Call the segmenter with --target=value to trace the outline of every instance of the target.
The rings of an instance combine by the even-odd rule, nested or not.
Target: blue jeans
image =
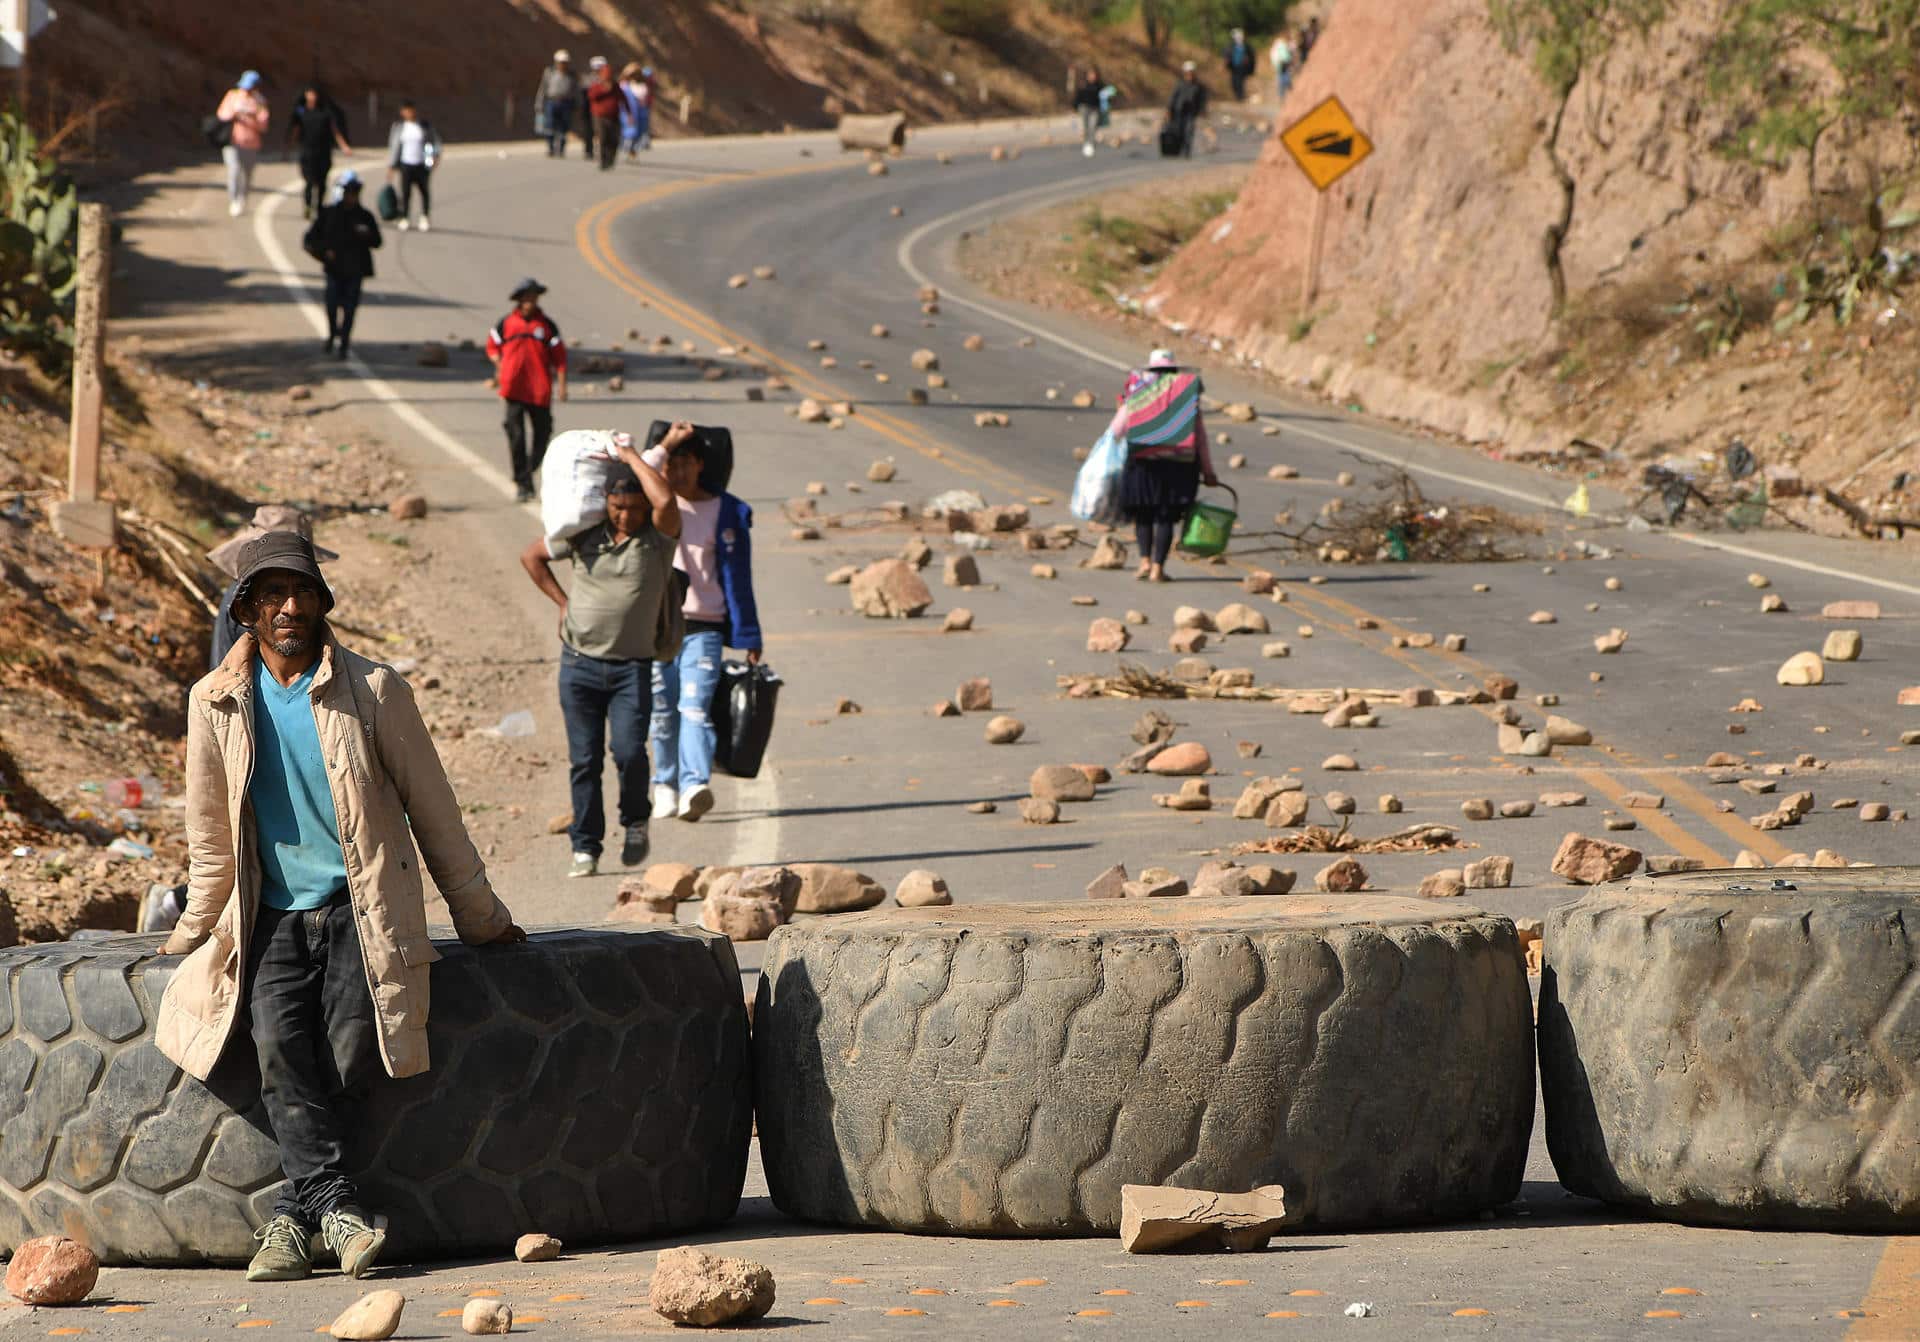
[[[600,856],[606,829],[601,780],[608,730],[618,777],[618,818],[621,826],[646,825],[649,815],[644,727],[650,711],[649,660],[618,661],[593,658],[563,644],[559,674],[559,696],[567,733],[573,818],[568,831],[573,852]]]
[[[1293,73],[1290,66],[1277,72],[1277,90],[1278,98],[1283,101],[1289,92],[1291,86]]]
[[[715,751],[715,730],[709,710],[720,674],[725,635],[718,627],[690,621],[679,657],[672,662],[652,662],[653,707],[650,737],[654,756],[653,778],[655,782],[684,790],[710,782]]]
[[[573,106],[572,100],[550,100],[546,103],[547,133],[549,155],[564,156],[567,137],[571,125]]]

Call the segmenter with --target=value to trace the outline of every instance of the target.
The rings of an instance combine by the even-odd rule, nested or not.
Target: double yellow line
[[[809,174],[853,171],[853,164],[829,162],[737,175],[676,180],[607,199],[585,211],[575,227],[576,245],[586,260],[606,281],[688,330],[779,370],[797,391],[823,401],[844,401],[856,406],[851,421],[893,443],[1007,493],[1058,492],[1058,486],[1039,483],[945,441],[887,411],[860,402],[859,398],[748,338],[640,275],[614,249],[613,228],[623,214],[693,190]],[[1451,688],[1431,664],[1391,645],[1392,635],[1412,632],[1320,588],[1296,582],[1287,586],[1302,605],[1319,608],[1320,623],[1363,647],[1401,663],[1436,687]],[[1676,771],[1633,767],[1626,776],[1661,792],[1739,847],[1749,848],[1776,863],[1791,850],[1734,814],[1725,814]],[[1563,756],[1581,781],[1617,804],[1632,789],[1614,770],[1619,760],[1596,748],[1572,748]],[[1729,858],[1661,811],[1641,811],[1634,816],[1680,854],[1723,866]],[[1465,654],[1434,649],[1430,654],[1455,669],[1482,678],[1497,669]],[[1379,638],[1363,639],[1354,621],[1363,616],[1375,622]],[[1252,565],[1231,561],[1244,571]]]

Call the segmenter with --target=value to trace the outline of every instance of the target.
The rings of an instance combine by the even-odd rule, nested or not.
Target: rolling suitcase
[[[758,774],[770,738],[781,679],[770,667],[731,660],[724,661],[709,713],[716,733],[715,765],[726,772],[740,778],[754,778]]]
[[[1180,157],[1184,149],[1183,137],[1179,128],[1172,122],[1164,123],[1159,133],[1159,149],[1162,157]]]
[[[701,486],[709,492],[717,495],[726,491],[733,470],[734,452],[730,430],[723,427],[695,426],[696,436],[705,448],[705,464],[700,479]],[[643,452],[656,446],[664,437],[670,426],[667,421],[655,420],[650,425],[642,448]]]

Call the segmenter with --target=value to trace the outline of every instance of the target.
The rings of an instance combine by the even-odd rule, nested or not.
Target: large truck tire
[[[1920,927],[1920,869],[1725,870],[1640,878],[1594,891],[1551,912],[1546,928],[1538,1035],[1547,1145],[1562,1184],[1574,1192],[1677,1221],[1730,1226],[1913,1233],[1920,1224],[1920,998],[1913,930]]]
[[[1520,1186],[1533,1115],[1532,1032],[1524,962],[1508,919],[1414,899],[1341,896],[1000,905],[875,911],[778,929],[770,939],[755,1008],[756,1092],[762,1158],[776,1206],[799,1219],[909,1231],[1007,1236],[1094,1235],[1118,1230],[1123,1183],[1158,1184],[1236,1192],[1279,1182],[1306,1226],[1328,1229],[1457,1219],[1512,1200]]]
[[[480,950],[443,942],[431,975],[430,1072],[399,1082],[381,1076],[357,1111],[361,1192],[369,1210],[390,1218],[389,1256],[403,1260],[506,1252],[519,1234],[540,1230],[575,1244],[637,1239],[719,1224],[734,1215],[743,1183],[752,1125],[750,1040],[735,958],[728,940],[687,928],[633,932],[605,930],[536,932],[524,945]],[[180,1264],[245,1261],[282,1178],[262,1108],[251,1041],[239,1030],[207,1085],[185,1076],[153,1046],[152,1029],[162,991],[180,960],[158,954],[159,936],[124,936],[0,950],[0,1250],[41,1234],[64,1233],[87,1242],[106,1263]]]

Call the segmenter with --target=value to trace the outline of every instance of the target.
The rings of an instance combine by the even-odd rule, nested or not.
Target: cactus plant
[[[71,356],[73,300],[77,281],[76,229],[79,205],[77,188],[40,149],[33,135],[15,113],[0,113],[0,351],[33,357],[50,370],[64,368]]]

